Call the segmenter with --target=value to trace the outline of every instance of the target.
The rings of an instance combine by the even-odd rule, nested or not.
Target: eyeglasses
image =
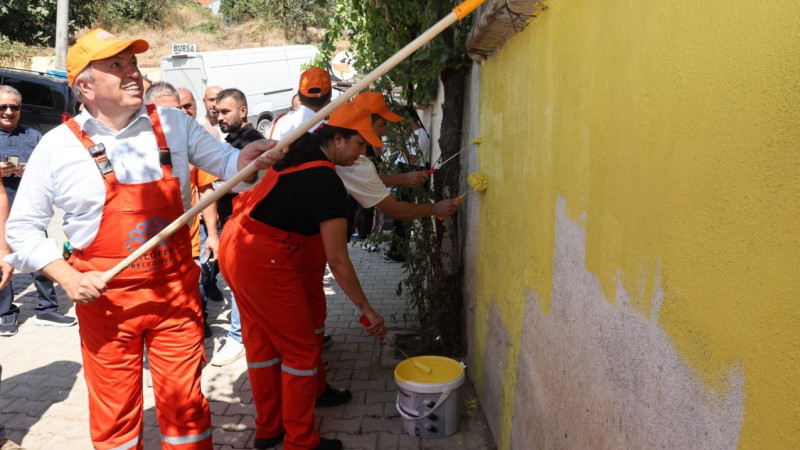
[[[0,111],[4,111],[8,109],[12,111],[16,112],[20,110],[20,105],[14,104],[4,104],[0,105]]]
[[[185,109],[191,109],[194,105],[191,103],[187,103],[180,106],[182,107],[180,108]]]

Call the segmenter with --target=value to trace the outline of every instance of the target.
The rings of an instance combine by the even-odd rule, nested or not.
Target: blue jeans
[[[210,286],[216,285],[216,279],[219,272],[219,267],[217,261],[211,262],[208,261],[208,254],[201,254],[200,262],[201,264],[201,272],[200,289],[202,300],[204,317],[207,316],[207,307],[208,297],[206,293]],[[231,322],[227,337],[235,340],[240,343],[242,343],[241,325],[240,316],[233,293],[231,291]],[[205,241],[207,237],[207,232],[203,224],[200,228],[201,246],[201,253],[205,246]]]
[[[0,439],[7,437],[7,433],[5,428],[3,424],[0,424]],[[0,382],[2,379],[2,367],[0,364]]]
[[[33,272],[33,283],[38,294],[38,298],[37,305],[35,310],[37,315],[47,312],[58,310],[58,301],[53,283],[51,280],[39,272]],[[5,316],[15,314],[19,314],[19,307],[13,304],[14,296],[13,288],[11,282],[7,286],[0,290],[0,316]]]

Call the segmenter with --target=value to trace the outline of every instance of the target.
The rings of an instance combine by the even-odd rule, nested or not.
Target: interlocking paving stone
[[[0,422],[4,423],[11,438],[30,450],[57,448],[61,450],[82,450],[90,448],[87,393],[81,362],[78,328],[42,327],[33,324],[36,297],[29,274],[14,274],[13,284],[21,310],[19,333],[12,337],[0,337],[0,362],[3,366],[2,390],[0,394]],[[315,409],[316,424],[324,437],[342,439],[345,449],[376,449],[441,450],[466,447],[471,450],[490,449],[494,446],[481,412],[475,417],[460,422],[460,431],[449,438],[423,440],[403,432],[395,404],[397,389],[393,376],[394,365],[401,360],[391,357],[391,350],[368,334],[357,321],[359,314],[328,272],[325,284],[329,311],[325,332],[333,336],[333,345],[323,351],[323,359],[329,361],[328,379],[334,387],[350,387],[354,398],[345,405]],[[232,364],[224,367],[206,366],[202,375],[203,391],[208,398],[212,415],[214,450],[235,450],[252,448],[255,414],[244,357]],[[352,261],[371,303],[386,319],[388,328],[394,332],[408,332],[414,328],[413,313],[407,301],[394,295],[397,285],[403,278],[402,265],[383,262],[381,252],[368,253],[357,245],[349,247]],[[207,358],[211,358],[223,341],[229,325],[230,292],[220,276],[219,283],[226,299],[222,302],[209,302],[209,321],[215,336],[205,340]],[[144,426],[145,450],[158,450],[160,446],[152,389],[144,387]],[[61,311],[74,317],[74,307],[58,287]],[[470,382],[460,389],[464,398],[475,398]]]

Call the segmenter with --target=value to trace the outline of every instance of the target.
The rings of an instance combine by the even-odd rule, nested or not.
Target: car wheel
[[[259,120],[256,127],[257,131],[266,137],[270,129],[272,122],[269,118],[266,118]]]

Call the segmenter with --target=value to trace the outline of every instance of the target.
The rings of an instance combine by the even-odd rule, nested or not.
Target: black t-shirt
[[[319,223],[327,220],[346,217],[346,191],[342,182],[334,170],[327,167],[316,167],[282,175],[269,194],[254,207],[250,217],[279,229],[306,235],[319,234]],[[323,152],[319,149],[310,152],[307,161],[328,160]]]
[[[251,123],[247,123],[233,136],[229,133],[224,140],[237,149],[242,149],[251,142],[264,138],[254,127]],[[232,200],[236,197],[237,193],[226,193],[221,196],[217,203],[217,211],[220,222],[223,226],[231,216],[233,211]]]

